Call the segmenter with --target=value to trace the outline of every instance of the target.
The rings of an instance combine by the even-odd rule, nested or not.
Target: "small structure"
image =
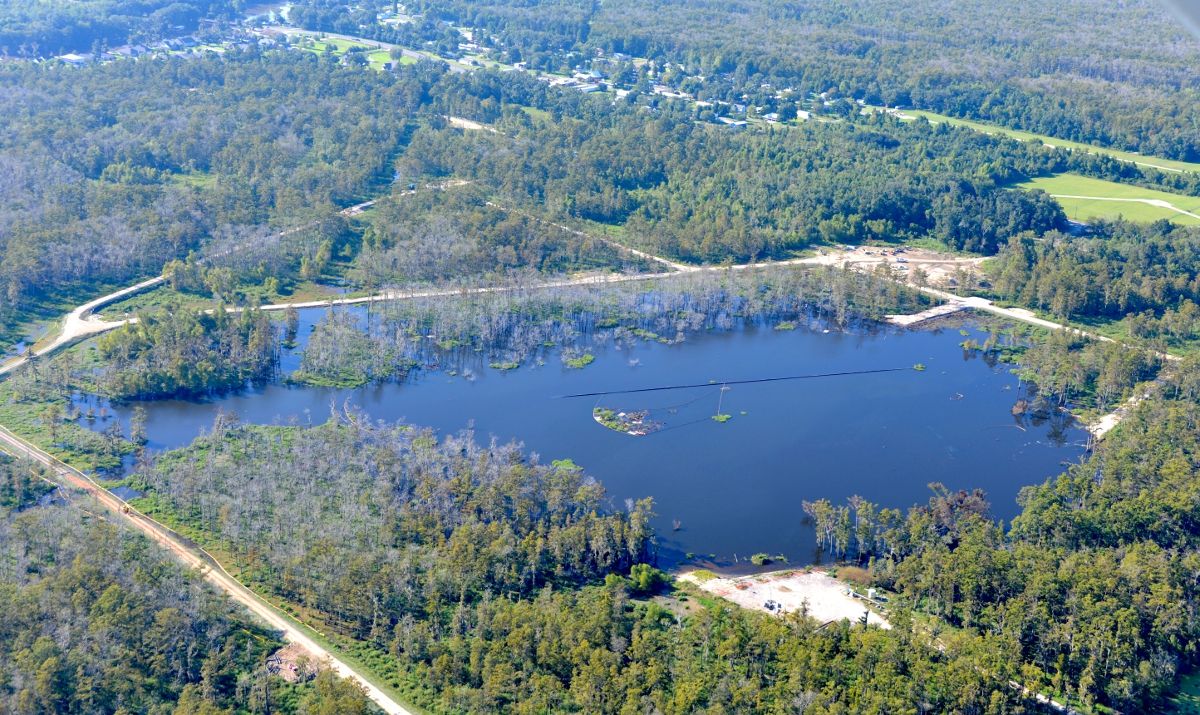
[[[59,56],[57,59],[68,65],[75,66],[83,66],[90,63],[93,59],[92,55],[88,54],[69,53]]]

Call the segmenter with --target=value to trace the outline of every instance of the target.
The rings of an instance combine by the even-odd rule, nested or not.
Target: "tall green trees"
[[[115,398],[145,398],[192,395],[243,387],[249,382],[267,379],[273,375],[278,358],[279,331],[265,313],[250,310],[232,314],[220,307],[209,313],[169,306],[158,310],[141,313],[137,321],[105,335],[98,340],[98,348],[107,365],[98,377],[102,391]]]
[[[1152,344],[1176,346],[1195,340],[1200,333],[1200,228],[1177,227],[1163,221],[1146,226],[1121,222],[1096,224],[1086,236],[1074,237],[1052,231],[1043,241],[1027,235],[1006,244],[991,269],[997,291],[1006,298],[1048,311],[1063,318],[1089,320],[1123,320],[1130,338],[1145,340]]]
[[[0,713],[199,715],[291,713],[367,713],[375,711],[360,688],[325,671],[310,682],[289,683],[271,672],[267,657],[282,645],[276,634],[264,630],[194,574],[169,559],[159,546],[96,515],[87,504],[38,503],[50,486],[39,479],[40,465],[12,460],[0,454]],[[73,500],[79,496],[66,492],[60,496]]]
[[[664,105],[655,115],[580,101],[563,122],[532,124],[523,114],[503,118],[503,134],[424,128],[415,135],[403,161],[413,171],[471,177],[517,206],[559,216],[623,225],[623,239],[640,248],[688,261],[752,260],[783,257],[816,243],[856,243],[933,236],[956,248],[993,254],[1011,236],[1027,230],[1039,234],[1066,224],[1060,208],[1045,194],[1009,191],[1001,185],[1016,175],[1041,173],[1069,159],[1067,155],[927,124],[908,125],[882,116],[857,123],[820,124],[737,133],[694,121],[690,112]]]
[[[150,42],[196,30],[200,19],[231,18],[239,4],[232,0],[140,0],[130,3],[113,0],[86,0],[82,2],[62,3],[49,0],[3,0],[0,4],[0,18],[4,19],[0,31],[0,55],[21,57],[49,57],[70,52],[87,52],[104,47],[117,47],[130,41]]]
[[[367,642],[382,673],[412,683],[423,704],[446,713],[629,712],[777,712],[803,705],[808,713],[893,712],[925,707],[928,711],[1015,712],[1021,696],[1006,684],[1016,665],[991,656],[997,644],[989,636],[947,635],[939,646],[914,632],[899,609],[893,634],[836,625],[824,630],[801,616],[782,619],[719,605],[682,612],[679,604],[632,598],[652,582],[649,499],[612,508],[600,486],[567,461],[542,466],[523,456],[515,446],[481,446],[467,434],[442,439],[409,425],[371,425],[362,415],[346,414],[326,425],[309,429],[220,425],[191,448],[165,455],[137,477],[165,509],[224,545],[255,584],[304,607],[324,627]]]
[[[1200,136],[1190,119],[1200,86],[1190,68],[1200,56],[1194,38],[1157,3],[1150,0],[1114,4],[1096,0],[1068,0],[1053,6],[1026,0],[997,5],[983,0],[969,0],[943,5],[917,1],[859,0],[799,0],[783,6],[771,0],[616,1],[597,4],[579,0],[531,3],[508,0],[416,0],[406,6],[426,20],[393,31],[407,42],[439,41],[445,28],[438,21],[449,20],[499,38],[499,48],[509,59],[554,72],[601,53],[645,58],[656,82],[681,83],[701,99],[778,109],[798,101],[823,110],[823,101],[851,98],[888,106],[902,105],[984,120],[1067,139],[1110,145],[1181,159],[1200,159]],[[1119,27],[1136,37],[1157,38],[1157,43],[1128,43],[1103,30]],[[337,12],[330,6],[316,22],[335,23]],[[858,111],[853,103],[837,102],[843,113]],[[311,0],[305,5],[335,5]]]

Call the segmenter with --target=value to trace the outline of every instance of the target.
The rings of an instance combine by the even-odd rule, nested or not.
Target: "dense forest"
[[[81,297],[164,272],[164,287],[125,303],[139,319],[85,345],[31,361],[0,383],[0,421],[59,456],[98,474],[132,462],[135,505],[212,548],[248,586],[285,603],[416,703],[438,713],[1043,713],[1026,688],[1095,712],[1157,712],[1200,661],[1200,358],[1168,359],[1154,351],[1194,349],[1200,339],[1200,228],[1116,221],[1073,226],[1050,195],[1012,188],[1023,179],[1065,172],[1200,195],[1200,177],[878,113],[859,104],[904,105],[1173,158],[1200,160],[1198,44],[1152,0],[987,3],[865,0],[409,0],[296,0],[289,22],[462,56],[467,41],[492,59],[558,73],[599,69],[631,90],[592,95],[551,87],[528,74],[422,61],[378,71],[289,47],[73,66],[31,58],[158,39],[237,18],[245,0],[0,1],[0,354]],[[100,432],[81,391],[118,400],[206,395],[280,377],[281,354],[300,361],[288,381],[344,387],[401,378],[424,365],[467,372],[551,359],[582,368],[601,345],[686,341],[698,334],[749,327],[869,328],[886,313],[920,311],[931,301],[889,277],[829,268],[698,272],[638,284],[536,289],[546,277],[659,270],[621,244],[697,265],[789,258],[817,245],[911,242],[986,255],[986,280],[957,288],[1094,327],[1141,347],[1002,324],[983,342],[963,340],[963,358],[1010,363],[1022,382],[1013,413],[1064,417],[1067,407],[1107,411],[1137,395],[1124,422],[1060,475],[1020,492],[1021,513],[1008,525],[993,519],[986,493],[933,486],[930,501],[903,511],[861,499],[796,503],[828,556],[890,594],[887,629],[746,611],[691,590],[658,570],[652,494],[620,504],[570,459],[544,464],[518,445],[376,421],[344,405],[322,426],[246,426],[226,414],[189,447],[159,455],[146,451],[145,410]],[[312,668],[288,683],[271,663],[283,643],[146,540],[77,495],[52,488],[38,467],[0,454],[0,712],[201,714],[374,712],[358,687]],[[298,346],[300,314],[257,310],[263,301],[436,288],[463,294],[329,310]],[[782,121],[735,128],[714,122],[720,113],[760,117],[774,110]],[[664,85],[704,102],[666,100]]]
[[[912,510],[902,524],[896,514],[863,501],[841,507],[822,502],[806,506],[821,533],[829,534],[830,549],[868,565],[877,583],[897,589],[920,611],[936,615],[952,627],[995,637],[993,657],[1010,659],[1030,686],[1067,694],[1086,706],[1107,705],[1128,712],[1155,712],[1179,675],[1194,665],[1199,624],[1194,607],[1200,592],[1194,577],[1200,558],[1194,533],[1197,440],[1196,365],[1192,363],[1170,382],[1167,392],[1177,398],[1143,404],[1131,420],[1103,441],[1089,459],[1044,484],[1021,491],[1022,512],[1008,531],[986,518],[986,502],[981,494],[947,494],[934,498],[929,507]]]
[[[49,487],[37,479],[35,467],[0,455],[0,711],[26,714],[138,713],[169,715],[219,715],[227,713],[323,713],[336,704],[344,714],[373,712],[364,695],[354,686],[324,673],[309,683],[288,683],[268,669],[267,658],[282,645],[275,635],[250,622],[196,576],[170,561],[156,545],[70,504],[33,505]]]
[[[266,314],[249,310],[230,315],[222,306],[209,314],[167,305],[159,310],[140,312],[138,322],[126,325],[98,339],[97,348],[105,367],[95,377],[101,392],[117,399],[198,395],[223,390],[236,389],[274,376],[278,359],[279,331]]]
[[[436,21],[448,20],[498,36],[508,59],[555,71],[574,67],[598,50],[680,65],[683,88],[701,98],[776,107],[778,90],[789,89],[793,98],[803,100],[813,93],[933,110],[1072,139],[1182,159],[1200,159],[1200,134],[1191,118],[1200,90],[1195,74],[1188,71],[1200,58],[1197,40],[1155,0],[1114,3],[1086,0],[1048,5],[1028,0],[1000,5],[980,0],[952,3],[865,1],[676,0],[632,1],[550,0],[543,2],[417,0],[405,6],[422,15],[423,25],[400,25],[397,40],[440,42],[446,31]],[[316,27],[337,22],[336,4],[310,0],[305,4],[326,6],[302,17]],[[1144,42],[1096,29],[1126,27]]]
[[[487,203],[487,195],[472,185],[438,193],[401,194],[378,204],[367,225],[351,278],[366,289],[407,284],[445,284],[464,280],[477,281],[491,277],[498,279],[522,269],[554,275],[577,270],[608,268],[641,269],[644,262],[629,257],[612,246],[597,239],[583,239],[561,227],[535,217]]]
[[[274,299],[369,250],[359,265],[364,285],[432,280],[453,271],[500,273],[514,267],[553,271],[624,265],[609,248],[572,239],[520,214],[502,215],[488,197],[537,217],[564,217],[627,225],[628,241],[694,261],[778,256],[817,242],[932,235],[956,247],[992,252],[1012,234],[1060,227],[1063,215],[1048,197],[1003,189],[1007,181],[1068,168],[1101,176],[1116,171],[1108,162],[924,124],[910,126],[885,118],[739,135],[696,124],[690,110],[665,106],[648,116],[645,110],[553,90],[527,76],[484,72],[457,74],[427,62],[387,75],[339,65],[335,60],[299,53],[231,52],[224,58],[113,63],[81,69],[12,65],[0,69],[0,84],[11,88],[0,141],[0,287],[0,319],[9,329],[39,314],[53,313],[67,298],[169,269],[174,287],[236,303],[256,294]],[[369,217],[365,235],[334,212],[371,194],[386,194],[391,185],[397,195],[416,185],[417,196],[401,197]],[[409,249],[425,250],[441,235],[477,237],[478,245],[417,263],[405,258]],[[437,209],[424,182],[452,176],[477,183],[441,192],[450,209]],[[504,132],[464,132],[447,126],[446,114],[497,123]],[[529,115],[523,108],[548,112],[555,122]]]
[[[211,243],[216,256],[232,263],[231,249],[258,247],[238,256],[238,273],[263,281],[262,265],[294,278],[304,256],[315,256],[326,241],[337,240],[339,228],[318,222],[362,196],[373,184],[391,181],[390,160],[403,143],[409,121],[436,76],[417,69],[400,78],[382,77],[311,56],[270,54],[225,59],[118,62],[82,69],[32,65],[0,66],[0,83],[7,91],[0,135],[0,322],[18,321],[45,302],[87,289],[159,273],[165,264]],[[263,239],[293,229],[272,243]]]
[[[0,0],[0,56],[33,57],[46,57],[69,52],[92,52],[133,42],[150,42],[196,30],[201,19],[232,19],[242,0],[73,0],[67,3],[60,0]]]
[[[1038,148],[929,124],[911,125],[885,118],[859,124],[815,124],[739,134],[694,122],[688,112],[663,110],[660,116],[616,110],[588,119],[564,117],[552,124],[514,117],[502,124],[505,133],[418,130],[401,162],[415,172],[474,177],[510,201],[581,219],[624,226],[626,240],[640,248],[690,261],[750,260],[782,256],[816,243],[894,240],[931,235],[953,247],[992,254],[1009,236],[1025,231],[1041,233],[1063,225],[1066,220],[1056,203],[1044,194],[1010,191],[1003,184],[1019,176],[1053,172],[1071,160],[1067,153],[1047,153]]]
[[[927,711],[1019,712],[1019,695],[1003,682],[1016,672],[998,661],[996,670],[972,667],[990,638],[948,634],[944,651],[906,629],[891,633],[839,625],[820,633],[803,617],[780,620],[718,604],[685,617],[648,598],[661,578],[646,564],[654,545],[646,524],[649,500],[612,509],[601,487],[569,462],[537,465],[511,445],[480,445],[468,434],[441,439],[415,427],[374,425],[352,412],[315,429],[221,425],[191,448],[164,456],[137,477],[150,494],[146,506],[180,520],[233,551],[239,564],[260,586],[305,605],[328,627],[363,640],[387,656],[378,662],[417,699],[444,712],[616,712],[776,711],[804,703],[805,712],[888,711],[921,703]],[[284,515],[305,512],[303,523]]]
[[[1147,226],[1121,222],[1095,224],[1088,236],[1074,237],[1052,231],[1039,239],[1025,235],[1009,242],[988,268],[998,293],[1008,299],[1044,310],[1065,319],[1123,321],[1128,336],[1162,348],[1188,345],[1200,336],[1200,231],[1194,227],[1177,227],[1163,220]]]
[[[165,455],[135,477],[149,507],[220,541],[259,585],[318,612],[323,623],[390,654],[382,667],[424,701],[450,712],[623,711],[656,708],[665,713],[712,709],[770,711],[803,701],[812,713],[919,708],[924,711],[1018,712],[1020,697],[1007,680],[1127,711],[1153,710],[1194,661],[1198,622],[1195,617],[1197,545],[1188,525],[1197,519],[1188,481],[1197,466],[1197,366],[1189,363],[1167,381],[1167,400],[1145,404],[1085,462],[1020,496],[1024,510],[1009,532],[989,519],[986,494],[938,491],[928,504],[903,513],[856,498],[848,507],[819,502],[804,505],[834,555],[865,566],[874,582],[904,596],[889,614],[897,628],[887,633],[844,626],[819,633],[804,618],[777,619],[712,604],[683,616],[652,594],[653,537],[644,526],[649,501],[613,508],[599,487],[568,462],[540,466],[511,446],[479,446],[469,433],[442,439],[415,427],[376,425],[352,411],[316,428],[237,426],[224,420],[192,447]],[[947,624],[933,637],[919,624],[928,614]],[[309,514],[303,525],[277,515]]]

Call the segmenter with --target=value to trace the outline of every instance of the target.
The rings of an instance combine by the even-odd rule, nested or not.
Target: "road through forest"
[[[286,640],[299,645],[342,677],[352,679],[363,687],[368,697],[388,715],[417,715],[372,684],[354,668],[340,659],[309,636],[303,628],[230,575],[216,559],[181,535],[133,508],[80,471],[64,463],[0,426],[0,447],[15,456],[27,458],[46,466],[54,476],[52,481],[68,492],[85,492],[113,515],[172,553],[179,561],[199,574],[270,627],[281,632]]]
[[[133,508],[80,472],[0,426],[0,444],[15,454],[29,458],[50,468],[59,484],[71,489],[84,491],[110,511],[174,554],[185,565],[199,570],[207,580],[272,627],[282,632],[287,640],[298,644],[329,664],[336,673],[361,683],[372,700],[389,715],[410,715],[410,711],[369,682],[367,677],[313,640],[299,624],[284,615],[229,574],[215,559],[185,538]],[[880,265],[890,265],[891,259],[879,252],[839,249],[804,258],[719,266],[692,266],[623,245],[615,240],[583,233],[562,224],[552,224],[566,231],[598,240],[629,254],[665,267],[660,272],[594,274],[521,285],[385,291],[369,296],[266,305],[262,310],[275,311],[408,300],[615,284],[667,278],[686,274],[752,270],[805,265],[822,265],[862,271],[874,270]],[[93,314],[98,309],[142,291],[155,289],[166,281],[166,276],[158,276],[84,303],[68,313],[61,321],[61,333],[33,354],[46,356],[81,339],[106,332],[136,320],[104,321]],[[972,308],[1052,330],[1070,329],[1066,325],[1043,319],[1025,310],[1001,307],[984,298],[962,296],[915,283],[894,271],[892,279],[946,302],[945,313]],[[950,267],[972,269],[978,266],[979,258],[948,258],[935,254],[927,259],[907,258],[907,267],[945,270]],[[371,200],[338,212],[343,216],[358,215],[375,203]],[[0,367],[0,378],[28,361],[23,356]],[[1124,413],[1120,410],[1107,418],[1103,431],[1113,428]],[[1097,340],[1112,340],[1103,336],[1083,333]],[[234,312],[246,308],[228,308]]]

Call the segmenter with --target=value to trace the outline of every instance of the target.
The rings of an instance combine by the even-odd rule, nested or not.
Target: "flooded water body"
[[[995,516],[1010,520],[1017,512],[1016,495],[1022,486],[1041,482],[1084,453],[1087,434],[1065,415],[1043,422],[1011,414],[1022,388],[1007,364],[991,366],[958,347],[963,338],[957,328],[937,331],[886,328],[852,333],[752,328],[692,336],[676,346],[649,342],[595,348],[596,362],[582,369],[569,369],[556,357],[508,371],[488,368],[482,359],[465,374],[423,368],[405,380],[352,389],[315,388],[277,383],[205,400],[170,400],[139,403],[147,410],[151,451],[186,446],[223,412],[248,423],[317,424],[349,404],[380,420],[402,420],[448,433],[470,428],[479,440],[520,441],[543,461],[570,457],[605,486],[615,509],[629,499],[653,496],[663,563],[669,564],[690,553],[727,565],[758,552],[782,553],[795,563],[819,561],[812,527],[803,514],[802,501],[826,498],[838,504],[857,494],[884,507],[905,508],[929,500],[928,483],[940,482],[952,489],[983,488],[989,495]],[[607,429],[592,418],[596,406],[622,411],[649,410],[660,431],[639,438]],[[732,386],[722,391],[721,382],[780,376],[911,367],[920,362],[926,369]],[[111,416],[88,424],[99,431],[116,418],[126,427],[134,404],[108,405],[84,396],[80,406],[105,407]],[[563,399],[567,394],[697,383],[705,386],[681,390]],[[285,372],[298,366],[298,351],[284,353]],[[304,314],[301,336],[321,314]],[[732,418],[721,424],[711,418],[719,410]]]

